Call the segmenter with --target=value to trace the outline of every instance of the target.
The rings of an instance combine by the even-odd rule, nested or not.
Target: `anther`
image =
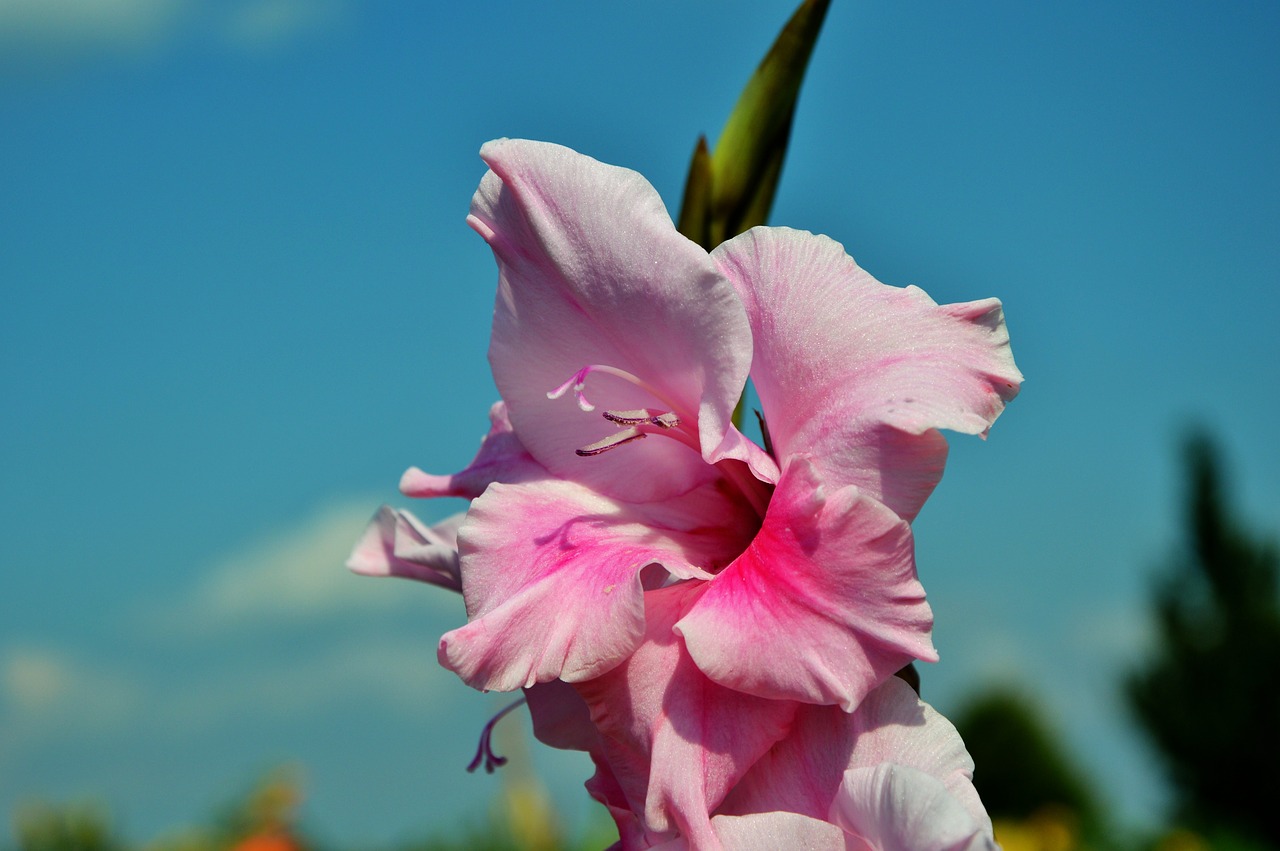
[[[633,441],[645,438],[647,434],[634,427],[630,427],[618,431],[604,439],[575,450],[576,454],[583,457],[589,457],[601,454],[617,447]]]
[[[653,425],[665,429],[677,427],[681,421],[673,412],[659,412],[649,409],[639,409],[628,411],[606,411],[602,414],[606,420],[622,425]]]

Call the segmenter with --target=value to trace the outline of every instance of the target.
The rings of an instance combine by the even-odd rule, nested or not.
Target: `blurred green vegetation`
[[[1275,542],[1256,538],[1232,511],[1219,450],[1205,433],[1190,436],[1185,448],[1187,488],[1185,513],[1186,540],[1158,577],[1153,593],[1154,614],[1160,640],[1152,654],[1126,681],[1126,693],[1135,717],[1162,759],[1174,797],[1176,822],[1241,848],[1280,848],[1280,816],[1276,811],[1280,763],[1280,740],[1275,731],[1280,719],[1280,556]]]
[[[1013,686],[994,687],[974,697],[953,719],[977,767],[974,783],[993,821],[1007,825],[1005,832],[1014,831],[1013,825],[1035,827],[1035,831],[1069,838],[1071,842],[1060,847],[1071,848],[1086,840],[1094,844],[1108,833],[1101,804],[1095,798],[1083,772],[1062,749],[1059,737],[1050,729],[1034,700]]]
[[[428,835],[386,846],[337,845],[312,835],[299,823],[297,809],[303,798],[299,772],[284,768],[268,774],[240,798],[215,810],[205,823],[177,830],[144,843],[130,843],[119,836],[105,808],[85,803],[58,805],[35,803],[19,808],[13,817],[13,845],[0,844],[0,848],[22,851],[562,851],[597,851],[617,841],[617,833],[604,812],[577,837],[568,837],[549,807],[543,790],[520,776],[505,785],[487,823],[454,825],[447,835]]]
[[[1276,813],[1280,743],[1274,731],[1280,716],[1280,560],[1276,544],[1253,536],[1231,509],[1219,452],[1210,436],[1197,432],[1186,441],[1183,458],[1186,479],[1185,538],[1167,566],[1156,576],[1151,600],[1158,641],[1149,657],[1121,683],[1137,725],[1162,760],[1175,801],[1166,828],[1143,832],[1119,827],[1092,790],[1097,788],[1062,749],[1061,739],[1045,722],[1043,712],[1026,693],[1008,685],[977,694],[954,719],[976,764],[975,784],[995,823],[997,839],[1007,851],[1273,851],[1280,848],[1280,817]]]

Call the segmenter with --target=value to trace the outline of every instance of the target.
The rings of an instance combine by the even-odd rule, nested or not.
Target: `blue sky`
[[[743,83],[792,8],[788,2],[712,2],[421,4],[398,0],[110,0],[0,0],[0,396],[0,529],[0,811],[33,797],[108,801],[128,834],[141,837],[202,817],[274,764],[302,764],[312,828],[335,841],[384,841],[483,817],[499,780],[462,774],[481,724],[502,700],[471,692],[434,664],[435,637],[463,617],[458,600],[409,583],[352,578],[340,567],[351,542],[380,502],[408,505],[394,490],[405,466],[452,472],[472,456],[494,393],[484,357],[496,275],[487,248],[463,223],[487,138],[521,136],[557,142],[645,174],[675,209],[695,138],[718,131]],[[1116,679],[1151,642],[1145,606],[1151,573],[1178,538],[1177,440],[1191,422],[1209,426],[1224,445],[1244,515],[1269,535],[1280,531],[1280,301],[1279,8],[1270,3],[834,3],[806,81],[773,222],[829,234],[883,282],[920,285],[940,302],[1001,297],[1026,387],[985,441],[956,437],[946,478],[916,523],[920,572],[934,604],[942,663],[924,670],[925,696],[947,713],[981,685],[1010,678],[1027,683],[1124,819],[1153,819],[1163,798],[1154,764],[1121,712]],[[531,757],[571,819],[582,818],[584,762],[541,749]],[[458,507],[417,505],[431,519]]]

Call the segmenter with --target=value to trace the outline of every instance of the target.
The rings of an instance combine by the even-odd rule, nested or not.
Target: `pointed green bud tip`
[[[708,250],[714,248],[715,244],[709,242],[710,231],[709,224],[712,179],[711,172],[711,156],[705,135],[699,138],[692,157],[686,182],[683,201],[677,225],[679,232]]]
[[[748,82],[724,127],[711,158],[710,228],[715,245],[766,220],[780,177],[797,101],[808,63],[831,0],[805,0],[792,16]]]

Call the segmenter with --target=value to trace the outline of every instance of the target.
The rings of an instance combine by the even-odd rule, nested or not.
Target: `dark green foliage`
[[[1156,652],[1126,680],[1126,693],[1135,716],[1162,758],[1174,793],[1177,819],[1201,831],[1230,830],[1280,846],[1280,737],[1275,733],[1280,719],[1280,599],[1277,595],[1278,559],[1274,542],[1257,541],[1232,517],[1218,458],[1210,439],[1198,435],[1187,443],[1186,458],[1189,487],[1187,502],[1187,542],[1154,587],[1154,613],[1160,641]]]
[[[20,851],[123,851],[124,846],[115,836],[105,811],[90,805],[61,808],[38,804],[32,804],[21,809],[14,817],[14,832]]]
[[[990,815],[996,819],[1022,820],[1047,808],[1065,808],[1077,817],[1083,830],[1091,833],[1097,828],[1100,815],[1099,808],[1081,774],[1057,744],[1057,738],[1047,727],[1034,705],[1014,689],[997,688],[980,695],[956,716],[956,725],[977,767],[974,778],[975,785]]]

